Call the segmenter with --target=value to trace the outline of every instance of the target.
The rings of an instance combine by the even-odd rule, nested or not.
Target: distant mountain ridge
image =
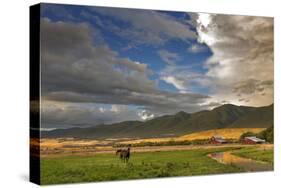
[[[101,125],[85,128],[80,128],[58,129],[50,131],[41,131],[41,138],[57,138],[66,137],[89,138],[95,139],[118,138],[149,138],[156,137],[179,136],[186,134],[208,130],[226,128],[266,128],[273,125],[273,104],[268,106],[260,107],[237,106],[230,104],[226,104],[216,108],[193,113],[188,113],[181,111],[173,115],[166,115],[143,122],[139,121],[126,121],[109,125]]]

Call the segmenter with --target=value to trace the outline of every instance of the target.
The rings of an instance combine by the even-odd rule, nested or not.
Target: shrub
[[[270,127],[263,131],[257,134],[257,138],[258,137],[262,139],[264,139],[268,142],[273,143],[274,141],[274,131],[273,127],[274,126]]]
[[[252,132],[247,132],[243,133],[240,137],[240,140],[244,139],[245,137],[256,136],[256,134]]]

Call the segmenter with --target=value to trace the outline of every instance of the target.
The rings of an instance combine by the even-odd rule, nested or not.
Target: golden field
[[[200,132],[189,134],[182,136],[177,139],[182,140],[190,140],[203,139],[207,139],[215,135],[218,135],[223,137],[226,139],[239,139],[242,134],[248,132],[258,133],[266,129],[264,128],[228,128],[224,129],[219,129],[211,130]]]
[[[113,144],[133,144],[145,142],[165,142],[173,140],[174,141],[188,141],[204,139],[208,139],[215,135],[223,136],[226,139],[239,139],[242,133],[249,132],[258,133],[264,130],[264,128],[227,128],[225,129],[220,129],[204,131],[185,135],[177,137],[154,138],[140,139],[131,139],[127,138],[113,139],[98,140],[88,139],[64,138],[46,138],[38,140],[39,139],[31,139],[31,145],[33,149],[40,150],[41,157],[53,155],[72,155],[89,154],[102,152],[103,153],[110,153],[114,151]],[[183,147],[191,148],[195,146],[180,146]],[[149,146],[148,150],[155,149],[155,148]],[[165,147],[161,146],[157,149],[161,148],[165,149]]]
[[[224,129],[219,129],[203,131],[194,133],[188,134],[181,136],[177,137],[157,138],[139,139],[127,141],[123,141],[119,143],[124,144],[132,144],[144,142],[164,142],[173,140],[176,141],[183,141],[188,140],[188,141],[204,139],[208,139],[215,135],[218,135],[223,137],[226,139],[239,139],[242,134],[246,132],[249,132],[258,133],[266,129],[264,128],[226,128]]]

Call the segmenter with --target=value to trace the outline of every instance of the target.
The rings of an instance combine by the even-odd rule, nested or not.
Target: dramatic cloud
[[[167,83],[171,84],[181,92],[198,92],[203,91],[211,96],[206,103],[224,103],[223,101],[230,103],[241,105],[259,106],[270,105],[273,101],[273,18],[239,16],[200,14],[197,17],[197,29],[199,37],[197,41],[202,43],[201,47],[208,46],[213,54],[202,66],[204,71],[198,71],[193,65],[179,66],[168,66],[160,72],[161,79]],[[198,45],[195,43],[187,50],[190,52],[198,53],[204,49],[199,49]]]
[[[237,16],[221,15],[199,14],[197,22],[198,24],[197,29],[199,36],[199,41],[206,43],[213,52],[213,56],[209,58],[205,65],[208,70],[205,76],[209,77],[213,88],[215,98],[222,98],[236,104],[260,106],[267,105],[273,102],[273,24],[273,19],[264,17]],[[241,96],[247,93],[248,103],[236,96],[238,91]],[[262,83],[271,83],[265,87]],[[260,91],[266,90],[266,94]]]
[[[127,23],[127,27],[123,27],[121,28],[114,24],[109,20],[103,20],[103,24],[100,25],[112,31],[112,33],[117,34],[127,39],[131,39],[131,42],[136,43],[143,44],[143,43],[155,45],[166,43],[165,42],[170,39],[179,39],[184,41],[188,41],[191,39],[197,39],[196,31],[192,30],[190,25],[184,23],[177,20],[173,17],[167,14],[156,11],[148,10],[127,9],[109,8],[103,8],[90,8],[90,11],[94,13],[98,13],[104,16],[109,16],[114,19],[122,22]],[[90,12],[86,13],[84,11],[83,15],[85,15],[89,18],[93,18]]]
[[[154,91],[155,87],[153,81],[149,80],[146,76],[148,72],[146,65],[141,63],[132,61],[124,58],[118,58],[118,54],[112,51],[105,45],[94,47],[91,44],[96,42],[90,37],[90,28],[85,25],[77,25],[60,22],[56,22],[54,23],[43,19],[42,24],[42,70],[43,94],[61,91],[87,94],[94,93],[106,94],[108,90],[121,90],[128,91],[132,90],[137,92],[150,91]]]
[[[78,7],[75,11],[71,6],[54,5],[44,7],[42,12],[41,29],[41,62],[42,128],[54,128],[74,126],[89,126],[131,120],[139,120],[144,121],[161,115],[175,113],[179,111],[193,112],[205,109],[209,109],[225,103],[254,106],[263,106],[273,103],[273,18],[223,15],[177,13],[173,14],[165,11],[137,10],[131,9]]]
[[[168,64],[172,65],[173,64],[177,61],[181,60],[180,59],[180,57],[177,53],[173,53],[166,50],[159,50],[158,53],[161,59]]]
[[[259,92],[264,93],[264,91],[268,89],[272,89],[273,85],[273,81],[271,80],[266,81],[262,81],[251,79],[243,81],[237,83],[235,86],[233,91],[236,93],[240,94],[238,95],[244,94],[248,95],[252,94],[256,92]]]
[[[148,68],[146,64],[134,61],[127,58],[122,58],[115,52],[106,45],[95,40],[98,36],[98,33],[86,24],[78,24],[62,22],[54,22],[47,19],[42,19],[41,26],[42,74],[41,73],[42,87],[42,94],[43,100],[48,102],[42,104],[43,112],[42,116],[46,124],[58,122],[71,125],[76,124],[80,121],[81,124],[91,124],[108,123],[119,120],[109,115],[105,115],[105,112],[110,113],[114,113],[114,107],[112,111],[105,111],[98,109],[93,110],[93,106],[97,104],[120,105],[133,105],[152,114],[139,115],[139,108],[131,109],[135,115],[122,115],[120,119],[126,120],[130,117],[137,119],[148,119],[155,115],[159,115],[169,113],[174,113],[181,109],[190,112],[205,108],[197,105],[205,102],[208,96],[200,94],[188,93],[183,94],[179,93],[172,93],[158,89],[156,81],[150,80],[149,75],[153,73]],[[61,103],[74,103],[77,105],[68,105],[64,110],[56,109],[57,105],[49,110],[49,101]],[[82,103],[88,104],[91,106],[79,105]],[[124,114],[128,113],[128,110],[123,110]],[[102,113],[104,118],[98,116]]]

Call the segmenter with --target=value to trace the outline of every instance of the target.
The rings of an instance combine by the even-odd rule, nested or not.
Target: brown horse
[[[130,156],[130,145],[128,148],[124,149],[119,149],[116,151],[116,155],[118,155],[119,153],[120,160],[126,163],[128,163]]]

